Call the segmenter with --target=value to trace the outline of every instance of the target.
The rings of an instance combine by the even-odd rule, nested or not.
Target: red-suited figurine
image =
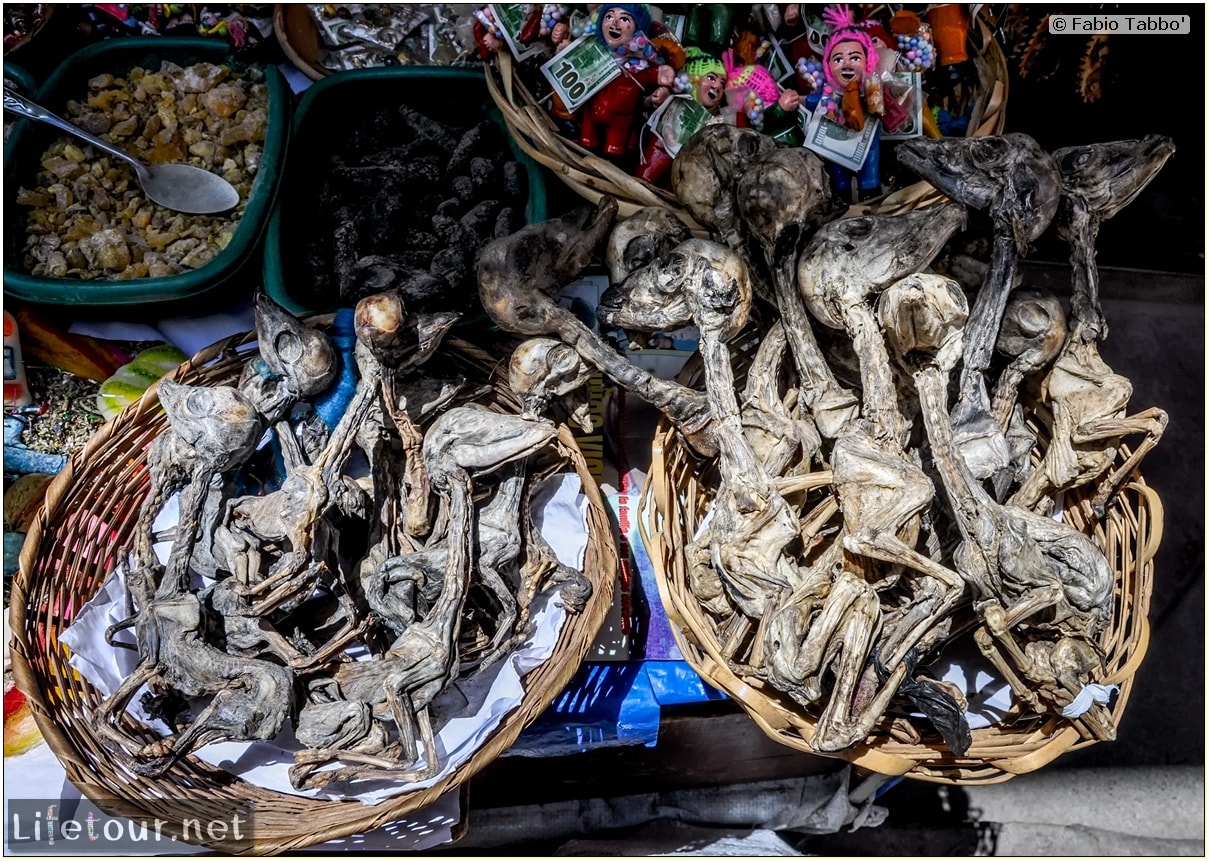
[[[644,4],[619,4],[602,7],[597,21],[596,34],[603,45],[613,53],[624,72],[588,101],[584,108],[580,143],[588,149],[599,150],[610,156],[623,156],[637,145],[633,124],[648,95],[652,105],[658,106],[668,97],[677,70],[667,63],[648,35],[653,20]]]

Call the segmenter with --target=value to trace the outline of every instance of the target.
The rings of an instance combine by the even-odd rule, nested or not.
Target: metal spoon
[[[10,88],[3,87],[3,109],[34,120],[44,122],[91,143],[95,147],[130,164],[134,169],[139,185],[150,200],[170,209],[185,213],[198,214],[218,213],[231,209],[240,202],[239,192],[223,178],[199,167],[182,164],[148,165],[120,149],[88,133],[33,102]]]

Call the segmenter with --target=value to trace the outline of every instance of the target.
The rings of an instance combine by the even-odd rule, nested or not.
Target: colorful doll
[[[653,185],[659,185],[669,170],[680,148],[690,135],[705,124],[727,121],[721,111],[726,93],[726,78],[723,62],[702,50],[690,47],[687,51],[684,65],[676,80],[677,93],[670,98],[664,108],[652,120],[657,126],[647,137],[642,160],[633,174]],[[699,105],[709,113],[699,127],[694,120],[701,120],[700,116],[694,116],[693,105]]]
[[[735,65],[733,51],[723,53],[723,62],[727,72],[727,90],[738,104],[737,125],[753,128],[773,138],[781,144],[799,146],[803,143],[804,134],[798,115],[798,108],[802,103],[802,96],[794,89],[781,89],[767,68],[759,64]]]
[[[854,19],[848,5],[825,8],[824,21],[832,28],[823,53],[825,84],[807,103],[811,108],[821,99],[827,120],[856,131],[862,131],[870,118],[881,118],[885,111],[880,77],[877,72],[878,52],[868,30]],[[858,198],[863,201],[881,194],[879,146],[880,125],[875,131],[864,162],[857,174]],[[836,189],[844,198],[851,194],[852,171],[832,163],[832,177]],[[896,115],[894,128],[906,118]]]
[[[677,72],[660,53],[655,43],[647,35],[652,25],[651,15],[645,4],[615,4],[601,7],[596,26],[596,37],[612,53],[624,72],[589,100],[584,107],[580,143],[588,149],[599,150],[610,156],[620,156],[637,149],[634,122],[645,99],[649,98],[651,105],[658,106],[668,97]]]

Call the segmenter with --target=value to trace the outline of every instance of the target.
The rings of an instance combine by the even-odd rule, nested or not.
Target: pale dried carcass
[[[778,146],[771,138],[749,128],[739,128],[730,124],[710,124],[692,136],[681,149],[672,165],[671,186],[678,199],[698,222],[711,230],[724,244],[738,249],[743,243],[734,191],[735,183],[741,173],[756,160],[772,152]]]
[[[891,364],[871,304],[880,292],[892,283],[927,266],[965,219],[965,209],[959,204],[950,203],[893,216],[872,215],[836,220],[820,228],[805,246],[797,263],[797,283],[802,299],[812,315],[823,325],[847,332],[859,360],[862,385],[862,415],[871,423],[874,433],[906,445],[906,425],[898,402]]]
[[[472,478],[490,474],[510,463],[527,457],[555,439],[556,431],[552,424],[465,406],[450,410],[436,420],[426,433],[423,451],[432,486],[442,499],[442,517],[447,554],[440,592],[423,618],[410,623],[380,659],[342,664],[332,676],[342,699],[368,704],[376,721],[393,720],[399,735],[397,744],[371,754],[357,749],[362,739],[346,733],[346,707],[332,708],[330,702],[314,704],[321,713],[307,716],[311,742],[325,745],[296,753],[290,779],[297,788],[322,786],[334,781],[382,778],[404,781],[420,780],[438,773],[440,762],[428,706],[461,670],[457,644],[464,604],[474,568],[472,545],[474,512]],[[322,765],[336,760],[357,763],[337,770],[317,771]],[[321,731],[327,715],[332,721],[330,734]],[[424,765],[416,767],[422,753]]]
[[[1034,509],[1057,490],[1098,482],[1092,509],[1102,513],[1110,496],[1156,444],[1167,426],[1167,412],[1154,407],[1132,415],[1127,412],[1133,384],[1124,376],[1114,373],[1101,357],[1096,342],[1108,331],[1100,309],[1094,243],[1100,224],[1134,199],[1156,174],[1174,150],[1170,139],[1152,136],[1140,141],[1126,141],[1067,148],[1054,153],[1062,176],[1063,203],[1058,227],[1070,244],[1073,282],[1071,335],[1044,384],[1044,397],[1049,401],[1054,418],[1050,445],[1042,462],[1010,500],[1015,504]],[[1139,433],[1146,435],[1131,456],[1108,476],[1122,436]]]
[[[660,409],[670,419],[689,444],[702,453],[717,453],[708,432],[709,406],[702,393],[656,377],[626,360],[552,297],[562,287],[574,280],[589,264],[596,249],[611,229],[618,208],[615,198],[602,197],[595,211],[529,225],[513,234],[488,244],[480,255],[479,272],[480,299],[486,312],[503,330],[524,335],[555,335],[572,347],[588,362],[626,389]]]
[[[969,468],[977,478],[984,479],[1008,468],[1010,454],[1002,429],[992,418],[985,374],[990,365],[1006,302],[1014,284],[1018,261],[1048,226],[1058,208],[1060,189],[1058,170],[1052,158],[1030,137],[1016,132],[998,136],[908,140],[895,151],[901,161],[949,197],[972,208],[988,211],[993,223],[992,259],[968,320],[957,403],[952,410],[953,435]]]
[[[760,158],[740,174],[736,182],[735,197],[745,228],[758,240],[773,289],[774,297],[798,372],[802,399],[809,408],[819,433],[828,440],[834,439],[845,425],[859,413],[855,395],[840,385],[816,341],[797,282],[799,253],[802,245],[831,215],[829,187],[822,161],[805,149],[778,149]]]
[[[134,601],[141,607],[161,585],[173,593],[188,583],[189,564],[198,535],[205,501],[209,493],[212,479],[242,464],[252,452],[264,429],[256,409],[238,389],[227,386],[202,387],[186,386],[165,378],[158,384],[158,393],[170,425],[150,446],[146,458],[151,487],[141,506],[133,540],[131,573],[128,580]],[[163,574],[157,577],[158,568],[152,548],[152,524],[167,498],[175,490],[181,490],[176,536]]]
[[[266,660],[229,655],[206,642],[203,612],[198,596],[188,590],[162,590],[141,608],[134,626],[141,662],[89,717],[95,733],[108,744],[112,753],[138,774],[155,778],[165,773],[179,758],[203,746],[220,741],[273,740],[289,718],[293,707],[293,673],[284,667]],[[211,700],[186,727],[175,726],[177,733],[147,744],[132,736],[120,724],[120,716],[132,696],[145,684],[155,693],[194,698],[213,695]]]
[[[1051,640],[1077,639],[1090,648],[1109,621],[1112,608],[1114,576],[1106,558],[1090,539],[1070,526],[1013,506],[998,504],[974,477],[957,450],[947,411],[947,362],[932,338],[918,338],[920,332],[955,330],[967,317],[965,298],[956,282],[938,275],[917,275],[901,280],[886,291],[879,302],[879,315],[890,341],[915,380],[930,447],[961,540],[952,560],[986,629],[978,639],[981,649],[1010,683],[1017,698],[1041,711],[1037,693],[1043,686],[1057,707],[1069,705],[1080,691],[1065,687],[1022,650],[1015,637],[1022,622]],[[1101,714],[1084,718],[1102,734],[1112,730]]]
[[[1013,480],[1024,479],[1032,469],[1028,459],[1038,439],[1026,423],[1022,407],[1017,403],[1019,387],[1027,377],[1039,374],[1050,366],[1061,350],[1067,334],[1065,313],[1058,298],[1048,291],[1020,289],[1014,291],[1007,305],[996,346],[997,351],[1011,359],[1001,372],[992,394],[992,413],[1004,431],[1010,453],[1010,469],[996,474],[994,482],[995,497],[1002,502]]]
[[[1104,339],[1108,332],[1100,304],[1098,271],[1095,261],[1095,246],[1101,224],[1135,200],[1162,168],[1175,149],[1172,138],[1149,134],[1144,138],[1062,148],[1052,153],[1061,177],[1062,195],[1057,224],[1060,235],[1070,243],[1073,284],[1071,306],[1072,327],[1085,339]]]
[[[407,535],[418,537],[427,536],[429,529],[429,486],[421,452],[423,436],[419,426],[410,416],[402,390],[403,380],[432,356],[460,315],[454,312],[408,314],[401,293],[388,292],[361,298],[354,311],[354,327],[358,340],[374,357],[379,367],[384,407],[392,421],[402,445],[407,491],[405,499],[403,523]]]

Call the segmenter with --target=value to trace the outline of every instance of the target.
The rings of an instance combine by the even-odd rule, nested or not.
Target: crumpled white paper
[[[1088,712],[1094,704],[1106,705],[1110,702],[1111,696],[1119,691],[1119,685],[1104,685],[1092,683],[1083,686],[1079,693],[1072,702],[1061,710],[1061,715],[1069,719],[1074,719],[1082,716]]]
[[[443,766],[438,776],[406,786],[409,791],[432,786],[468,760],[523,698],[522,676],[551,657],[567,613],[555,594],[543,593],[533,601],[531,639],[483,675],[449,689],[430,706]],[[103,640],[106,628],[130,614],[123,570],[117,569],[59,639],[73,651],[69,664],[106,696],[137,666],[138,656],[134,649],[111,648]],[[273,742],[225,742],[208,745],[194,752],[200,758],[256,785],[279,792],[310,797],[375,802],[398,794],[406,788],[395,781],[357,782],[355,793],[329,788],[300,792],[292,788],[287,774],[298,746],[288,725]],[[561,563],[582,571],[588,537],[587,520],[588,501],[577,474],[552,475],[534,488],[532,499],[535,522]],[[168,726],[148,719],[139,704],[140,694],[134,695],[127,711],[166,734]],[[157,532],[175,524],[167,504],[153,526]],[[165,563],[171,544],[161,543],[155,546],[160,561]],[[135,642],[129,630],[114,640]],[[399,833],[409,831],[404,824]]]

